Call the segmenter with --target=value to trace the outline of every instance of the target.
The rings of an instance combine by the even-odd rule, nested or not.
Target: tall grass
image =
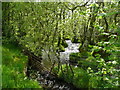
[[[23,55],[20,50],[20,48],[12,44],[4,44],[2,47],[2,88],[41,88],[41,87],[38,83],[37,81],[30,80],[26,77],[24,73],[25,71],[25,69],[27,62],[28,59],[27,56]]]

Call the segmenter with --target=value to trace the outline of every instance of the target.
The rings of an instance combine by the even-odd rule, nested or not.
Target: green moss
[[[24,55],[21,53],[20,49],[15,46],[11,44],[6,44],[8,45],[3,45],[2,50],[2,60],[3,58],[2,63],[3,61],[2,70],[3,68],[2,77],[2,87],[5,88],[41,88],[41,86],[37,83],[39,82],[35,81],[27,79],[27,78],[24,73],[24,70],[26,66],[28,58]]]

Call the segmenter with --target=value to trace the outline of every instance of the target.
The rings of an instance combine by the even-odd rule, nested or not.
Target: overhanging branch
[[[72,8],[69,8],[65,3],[65,7],[70,10],[74,11],[75,9],[79,7],[83,7],[87,5],[90,0],[87,1],[87,2],[82,5],[78,5]]]

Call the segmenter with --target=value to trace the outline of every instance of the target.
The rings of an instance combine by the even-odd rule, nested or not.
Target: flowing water
[[[71,40],[65,40],[68,45],[68,46],[69,47],[65,48],[65,52],[60,52],[60,59],[62,62],[67,61],[69,61],[69,56],[71,53],[75,53],[79,52],[78,48],[79,50],[79,43],[72,43]]]
[[[71,84],[70,84],[66,82],[61,79],[59,79],[53,76],[47,72],[43,74],[42,75],[39,71],[36,76],[36,78],[40,85],[42,85],[42,87],[46,90],[79,90]],[[72,43],[71,40],[65,40],[68,45],[68,46],[69,47],[65,48],[65,52],[60,52],[60,59],[62,63],[63,61],[63,63],[67,61],[69,61],[69,56],[71,53],[75,53],[79,52],[78,48],[79,50],[79,43]],[[50,62],[46,62],[50,60],[47,59],[51,58],[51,60],[57,60],[57,58],[55,54],[55,52],[51,52],[49,55],[49,58],[48,55],[49,51],[48,53],[47,49],[45,53],[43,50],[43,55],[42,57],[44,62],[44,66],[45,65],[49,67],[51,66]],[[111,77],[114,78],[116,77]],[[119,49],[118,51],[120,51]]]
[[[46,73],[43,75],[40,73],[35,73],[38,74],[35,76],[37,76],[36,78],[37,80],[43,88],[50,90],[76,90],[76,86],[75,88],[73,85],[66,82],[62,80],[54,78],[51,77],[54,77],[49,74],[50,73]],[[65,40],[68,45],[68,46],[69,47],[65,48],[65,52],[60,52],[60,56],[59,57],[61,62],[64,63],[69,61],[69,56],[71,53],[75,53],[79,52],[78,47],[79,49],[79,43],[72,43],[71,40]],[[42,60],[43,58],[42,62],[44,67],[46,67],[46,69],[50,69],[51,65],[52,65],[50,60],[56,60],[56,62],[58,58],[56,56],[55,52],[49,52],[49,50],[47,47],[46,50],[43,51]],[[51,78],[53,79],[50,79]]]
[[[76,90],[76,86],[75,88],[73,85],[66,82],[58,78],[57,80],[56,77],[54,77],[47,72],[43,74],[42,75],[39,71],[39,73],[35,73],[38,74],[35,76],[37,76],[36,78],[37,80],[44,89],[45,87],[45,90]],[[79,46],[79,43],[72,43],[71,40],[65,40],[68,45],[68,46],[69,47],[65,48],[65,52],[60,52],[60,56],[59,57],[61,62],[64,63],[67,61],[68,63],[69,59],[69,55],[72,53],[76,53],[80,51],[78,50]],[[53,60],[57,61],[58,59],[55,53],[57,53],[52,51],[52,49],[50,53],[48,47],[46,47],[46,51],[45,49],[42,54],[43,54],[42,57],[43,60],[42,61],[44,67],[46,67],[46,69],[50,69],[50,68],[52,64],[51,65],[51,60]]]
[[[71,40],[65,40],[68,45],[68,47],[64,49],[66,50],[64,52],[60,52],[60,57],[59,55],[60,60],[62,63],[66,63],[67,61],[67,64],[69,60],[69,56],[71,53],[75,53],[79,52],[78,48],[79,50],[79,43],[72,43]],[[56,55],[56,52],[51,51],[53,50],[49,51],[48,47],[46,47],[42,54],[42,60],[43,58],[42,62],[45,68],[46,67],[48,70],[50,68],[52,64],[51,61],[58,61],[58,59]],[[49,55],[48,56],[48,54],[49,54]]]
[[[33,78],[32,77],[31,75],[31,79],[32,79],[36,79],[38,82],[43,88],[43,90],[78,90],[76,87],[71,84],[64,81],[64,80],[57,77],[51,74],[50,74],[47,72],[42,73],[38,71],[35,71],[33,75],[35,77]]]

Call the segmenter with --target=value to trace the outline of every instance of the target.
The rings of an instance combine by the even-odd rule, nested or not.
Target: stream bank
[[[34,79],[38,81],[41,86],[46,90],[77,90],[77,88],[73,85],[72,84],[67,82],[60,78],[56,75],[54,75],[45,70],[44,68],[45,64],[44,66],[40,63],[47,58],[46,56],[48,55],[45,55],[47,53],[43,53],[44,55],[44,58],[42,55],[42,58],[36,56],[31,52],[27,50],[23,52],[25,53],[24,54],[28,56],[29,58],[29,60],[26,74],[30,79]],[[72,43],[71,40],[66,40],[66,43],[69,45],[67,46],[69,47],[65,48],[65,52],[60,52],[60,61],[64,63],[66,60],[69,64],[69,55],[72,53],[79,52],[78,47],[79,49],[79,43]],[[52,57],[53,54],[49,55]]]
[[[31,72],[31,76],[30,79],[36,79],[43,88],[45,90],[78,90],[78,88],[77,88],[73,85],[72,84],[67,82],[60,78],[59,79],[57,75],[50,74],[49,72],[45,71],[41,73],[42,72],[36,71],[35,71],[33,75]]]

